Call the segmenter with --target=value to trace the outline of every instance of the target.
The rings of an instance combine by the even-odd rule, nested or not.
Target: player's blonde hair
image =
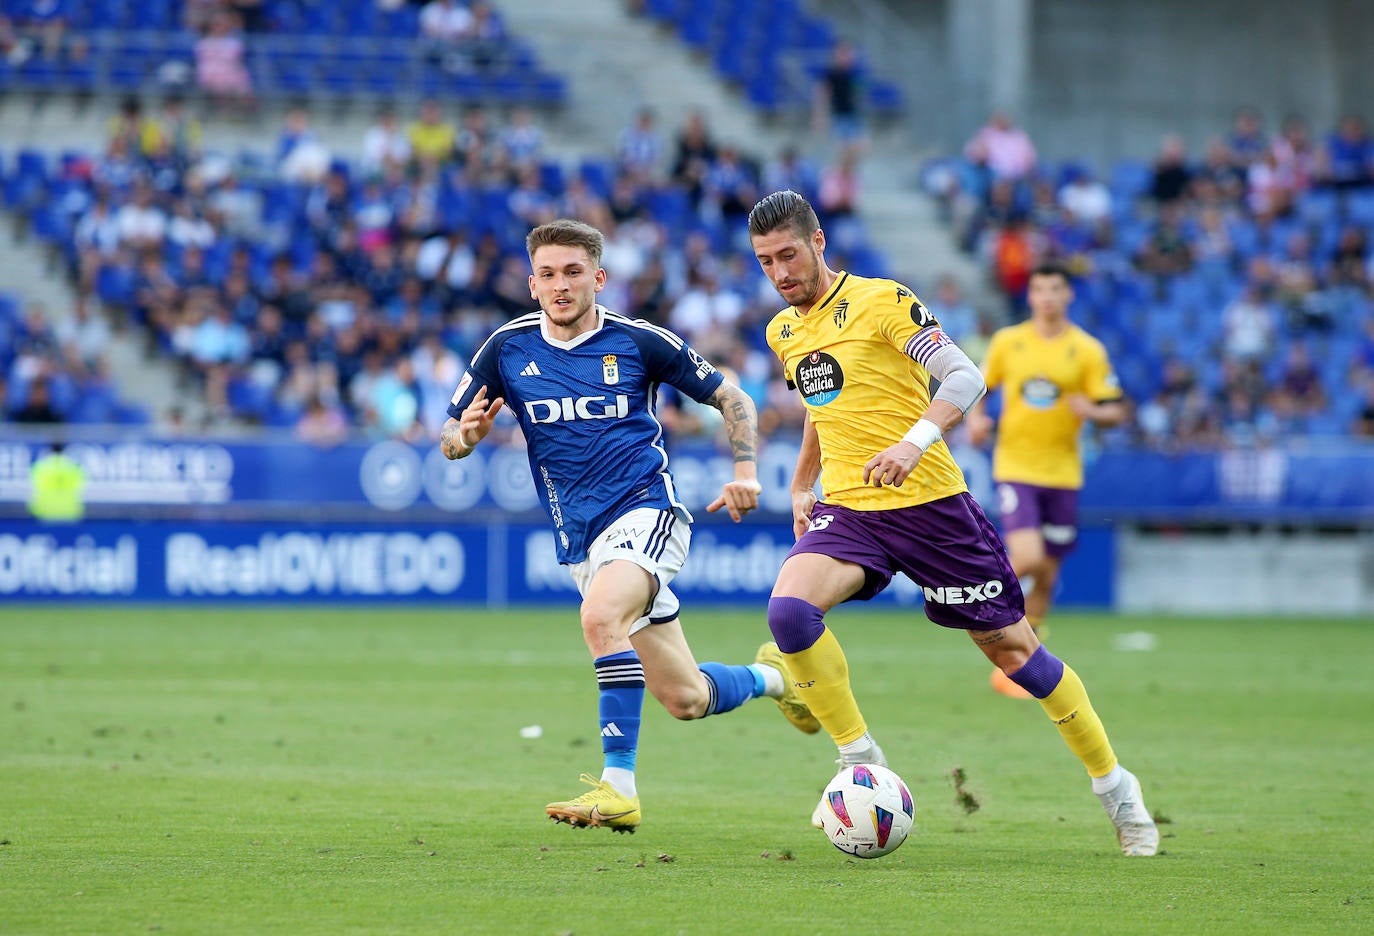
[[[767,195],[755,205],[748,215],[748,228],[750,236],[761,236],[783,228],[788,228],[802,240],[807,242],[819,227],[819,221],[813,208],[805,197],[793,190],[784,190]]]
[[[583,222],[566,218],[562,218],[540,225],[529,232],[526,239],[527,252],[532,260],[534,254],[539,247],[551,245],[565,246],[584,249],[591,260],[593,266],[599,269],[604,248],[604,235],[596,228]]]

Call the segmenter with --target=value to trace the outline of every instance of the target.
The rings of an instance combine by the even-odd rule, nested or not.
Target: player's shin
[[[1040,646],[1020,669],[1011,674],[1011,679],[1036,697],[1059,731],[1068,747],[1082,762],[1090,776],[1096,778],[1106,776],[1116,767],[1117,760],[1100,719],[1093,708],[1082,681],[1072,669],[1048,651],[1044,646]]]
[[[717,662],[699,663],[699,669],[707,683],[709,698],[703,717],[728,712],[757,696],[763,695],[765,690],[764,677],[752,667],[741,665],[728,665]]]
[[[838,745],[849,744],[863,737],[868,729],[851,691],[846,658],[837,640],[824,625],[820,608],[800,599],[775,597],[769,601],[768,617],[770,628],[779,647],[786,656],[792,678],[806,704]]]
[[[600,657],[594,660],[600,694],[599,701],[599,718],[605,763],[602,778],[625,796],[632,798],[637,795],[634,773],[645,686],[643,667],[636,652],[631,650]]]

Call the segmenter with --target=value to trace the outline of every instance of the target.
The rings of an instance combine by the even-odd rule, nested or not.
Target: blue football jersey
[[[565,342],[547,335],[540,311],[519,317],[498,329],[477,351],[447,411],[457,419],[484,384],[488,400],[502,396],[523,430],[535,486],[557,534],[559,562],[572,564],[586,559],[588,544],[622,514],[636,507],[675,509],[690,523],[691,515],[676,496],[654,404],[657,385],[666,382],[699,402],[705,402],[722,382],[722,375],[674,333],[644,321],[633,319],[597,306],[600,326]]]

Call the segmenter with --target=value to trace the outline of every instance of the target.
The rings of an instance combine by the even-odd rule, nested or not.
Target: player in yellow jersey
[[[1027,616],[1037,635],[1049,609],[1062,562],[1076,544],[1078,532],[1078,494],[1084,480],[1079,438],[1085,421],[1108,428],[1126,419],[1127,408],[1104,346],[1067,317],[1073,294],[1067,270],[1049,263],[1031,273],[1028,290],[1030,320],[998,330],[991,340],[982,369],[989,389],[1002,388],[1002,411],[993,454],[993,470],[1003,533],[1014,572],[1020,580],[1033,582],[1025,598]],[[983,446],[991,435],[994,425],[979,403],[967,416],[972,443]],[[995,667],[991,679],[994,688],[1007,696],[1029,698],[1029,694]]]
[[[763,198],[748,215],[751,244],[762,269],[790,306],[769,322],[766,339],[806,403],[807,419],[791,489],[797,542],[784,563],[769,602],[768,623],[802,699],[838,745],[841,763],[886,763],[853,697],[845,655],[822,616],[842,601],[872,598],[900,571],[924,588],[926,617],[939,625],[965,630],[988,659],[1039,700],[1071,751],[1083,762],[1126,855],[1154,855],[1159,831],[1145,806],[1137,778],[1120,766],[1078,675],[1038,642],[1025,616],[1022,593],[1000,537],[966,489],[963,478],[942,439],[986,391],[982,375],[912,292],[899,283],[833,271],[825,262],[826,239],[810,203],[793,191],[782,191]],[[941,383],[933,398],[928,389],[932,376]],[[823,499],[813,493],[819,479]]]

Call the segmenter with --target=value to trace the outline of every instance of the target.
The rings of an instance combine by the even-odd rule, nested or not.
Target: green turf
[[[807,821],[818,792],[833,770],[829,741],[796,733],[766,701],[705,723],[677,724],[649,701],[639,765],[646,823],[634,837],[553,825],[542,804],[578,792],[577,773],[600,771],[593,676],[571,607],[542,611],[40,609],[10,605],[0,610],[0,933],[616,933],[1314,933],[1374,931],[1371,676],[1374,630],[1369,621],[1234,621],[1062,616],[1053,621],[1052,646],[1084,676],[1125,764],[1138,772],[1165,836],[1160,857],[1125,860],[1082,773],[1036,705],[1000,699],[987,689],[987,666],[965,636],[901,615],[849,607],[834,615],[869,722],[917,798],[917,832],[894,855],[868,862],[841,855]],[[687,632],[700,659],[748,660],[766,630],[761,615],[692,609]],[[1114,650],[1116,635],[1144,629],[1159,638],[1152,652]],[[965,814],[950,776],[957,767],[980,810]],[[543,738],[522,740],[520,727],[539,724]]]

